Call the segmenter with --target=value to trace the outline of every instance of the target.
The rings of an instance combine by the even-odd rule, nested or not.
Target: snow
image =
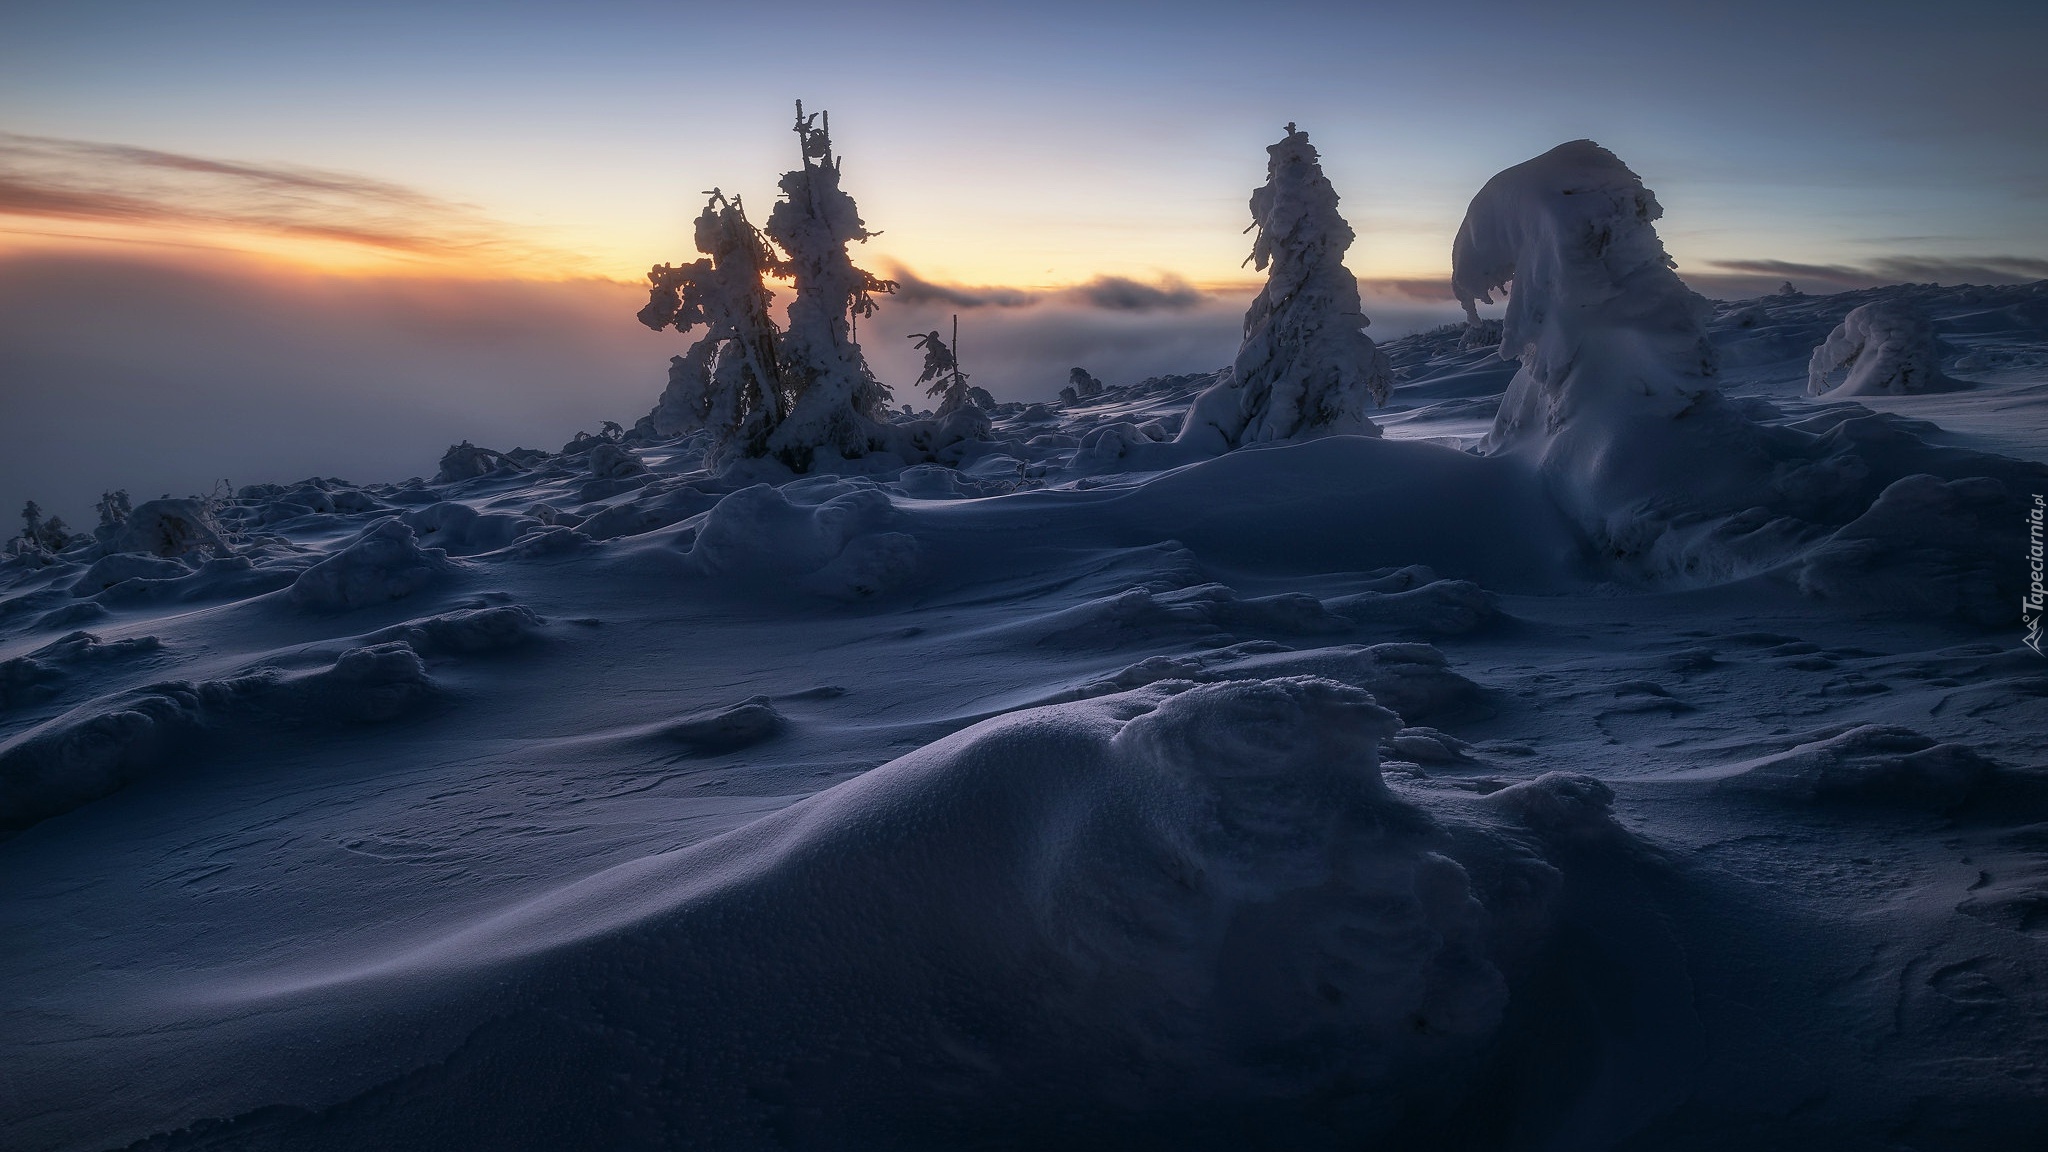
[[[1814,352],[1808,368],[1808,392],[1817,395],[1856,396],[1872,394],[1909,394],[1949,390],[1958,386],[1941,372],[1932,323],[1907,301],[1890,300],[1862,305],[1851,311]]]
[[[2027,1147],[2048,1122],[2047,665],[2021,643],[2028,507],[2048,489],[2048,286],[1891,288],[1703,305],[1673,277],[1653,228],[1657,202],[1611,154],[1582,143],[1509,170],[1486,187],[1458,244],[1467,298],[1511,284],[1505,322],[1389,340],[1381,435],[1321,433],[1231,444],[1215,421],[1218,371],[1106,384],[1059,405],[967,404],[951,441],[931,418],[874,418],[897,448],[788,464],[722,452],[716,428],[611,430],[548,452],[458,446],[433,481],[272,483],[128,518],[134,528],[0,563],[0,1141],[9,1148],[800,1147],[1436,1148]],[[1872,304],[1924,317],[1936,365],[1973,383],[1944,393],[1809,394],[1809,354]]]

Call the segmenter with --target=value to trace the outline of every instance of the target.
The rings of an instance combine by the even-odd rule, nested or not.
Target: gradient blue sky
[[[698,191],[716,184],[765,204],[790,153],[789,100],[832,109],[851,188],[884,236],[870,251],[939,281],[1041,284],[1170,273],[1204,284],[1236,276],[1245,196],[1282,121],[1308,127],[1361,235],[1352,266],[1364,278],[1438,275],[1465,201],[1491,173],[1571,137],[1592,136],[1630,161],[1667,204],[1666,242],[1689,272],[1752,259],[1866,268],[1886,259],[2048,258],[2048,152],[2035,119],[2048,97],[2048,5],[2017,3],[1426,4],[1404,5],[1057,3],[1006,8],[929,4],[372,4],[82,3],[13,6],[0,19],[0,127],[20,134],[140,146],[208,158],[303,166],[374,177],[469,207],[523,241],[574,255],[534,274],[586,271],[629,277],[676,247]]]
[[[639,278],[652,262],[691,258],[687,226],[711,186],[744,195],[761,219],[794,155],[790,101],[830,110],[849,189],[880,236],[858,255],[864,265],[924,286],[888,302],[863,341],[885,382],[915,376],[906,334],[961,310],[966,366],[1000,398],[1049,398],[1080,363],[1112,383],[1227,363],[1250,288],[1246,200],[1287,120],[1309,129],[1360,239],[1349,255],[1381,338],[1449,319],[1449,243],[1470,197],[1492,173],[1578,136],[1612,147],[1660,194],[1665,241],[1696,288],[1725,298],[1770,290],[1786,277],[1810,292],[1898,280],[2009,282],[2048,278],[2048,67],[2048,5],[2036,2],[1612,4],[863,4],[68,2],[0,5],[0,429],[0,506],[33,496],[77,521],[101,487],[128,486],[141,495],[320,473],[374,480],[424,473],[452,440],[551,447],[608,417],[629,422],[650,407],[681,338],[635,325]]]

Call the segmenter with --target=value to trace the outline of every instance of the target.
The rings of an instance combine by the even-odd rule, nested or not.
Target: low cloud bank
[[[33,498],[75,525],[86,525],[99,492],[125,486],[136,498],[201,493],[223,478],[238,484],[330,474],[368,482],[429,474],[446,445],[465,439],[486,445],[552,448],[609,418],[629,424],[651,407],[687,338],[649,332],[632,319],[645,298],[640,286],[603,280],[544,282],[327,276],[291,271],[222,254],[103,254],[81,251],[0,257],[0,423],[11,441],[0,455],[0,533],[9,534],[22,500]],[[898,403],[928,404],[910,385],[922,362],[905,335],[950,327],[950,315],[960,314],[964,367],[1000,400],[1050,400],[1077,364],[1115,385],[1157,374],[1214,370],[1233,358],[1250,289],[1205,290],[1171,279],[1153,283],[1108,278],[1054,291],[938,285],[899,272],[905,289],[860,326],[860,339],[879,376],[896,387]],[[1455,319],[1455,306],[1400,296],[1375,302],[1367,285],[1373,336],[1382,339]]]

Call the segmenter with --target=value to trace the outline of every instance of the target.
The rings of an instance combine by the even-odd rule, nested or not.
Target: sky
[[[1382,337],[1448,320],[1448,249],[1467,200],[1491,174],[1574,137],[1597,139],[1640,172],[1667,210],[1659,230],[1688,281],[1714,297],[1753,295],[1787,279],[1809,292],[1903,280],[2007,282],[2048,278],[2048,138],[2032,120],[2048,100],[2048,5],[2012,2],[1405,4],[1036,3],[1027,7],[922,4],[112,3],[0,7],[0,426],[16,444],[0,461],[0,501],[35,495],[75,517],[101,486],[145,492],[337,472],[371,480],[431,473],[440,448],[458,438],[554,447],[579,429],[645,412],[683,340],[633,323],[648,265],[691,258],[687,224],[713,186],[744,197],[760,220],[795,155],[791,102],[829,111],[849,190],[877,235],[857,258],[908,287],[866,330],[868,353],[887,381],[916,375],[905,336],[962,314],[963,364],[1001,398],[1047,398],[1079,362],[1110,382],[1227,363],[1250,290],[1246,199],[1286,121],[1308,130],[1359,238],[1348,257]]]

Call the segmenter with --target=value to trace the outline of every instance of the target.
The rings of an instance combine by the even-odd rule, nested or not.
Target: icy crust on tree
[[[1901,395],[1954,390],[1958,385],[1942,372],[1932,323],[1925,314],[1904,300],[1873,301],[1853,309],[1815,350],[1809,363],[1807,393],[1843,397],[1866,395]]]
[[[662,264],[649,271],[650,301],[637,318],[655,331],[670,327],[686,334],[701,327],[705,331],[684,355],[672,359],[668,385],[654,409],[634,426],[643,437],[662,439],[701,429],[711,431],[717,451],[752,456],[764,455],[768,437],[784,414],[777,331],[768,311],[772,295],[763,282],[775,261],[766,241],[745,216],[742,204],[715,191],[694,225],[695,243],[706,258],[678,267]]]
[[[796,469],[806,469],[813,454],[825,450],[851,459],[886,447],[890,390],[875,378],[849,331],[854,318],[874,315],[876,294],[892,293],[896,286],[853,265],[846,245],[871,238],[852,197],[840,188],[840,161],[832,152],[828,128],[816,125],[817,113],[805,118],[799,104],[797,130],[804,166],[781,177],[782,198],[771,211],[765,230],[784,253],[778,270],[793,280],[794,294],[782,346],[784,380],[795,396],[788,418],[770,436],[768,449]]]
[[[1269,147],[1268,182],[1253,192],[1249,206],[1258,232],[1250,261],[1269,278],[1245,315],[1243,340],[1228,377],[1196,402],[1181,438],[1195,443],[1221,439],[1223,447],[1286,440],[1309,434],[1381,434],[1366,412],[1387,400],[1393,374],[1385,356],[1362,330],[1370,323],[1362,310],[1356,279],[1342,262],[1356,235],[1337,210],[1339,201],[1306,134],[1290,124],[1283,140]]]
[[[1712,306],[1684,285],[1653,226],[1663,209],[1637,175],[1609,151],[1588,140],[1577,140],[1495,175],[1474,198],[1453,244],[1452,288],[1473,323],[1479,322],[1475,305],[1512,283],[1500,335],[1500,355],[1522,362],[1497,417],[1488,446],[1497,449],[1547,439],[1581,416],[1596,422],[1624,412],[1676,416],[1708,390],[1716,362],[1705,328]]]

